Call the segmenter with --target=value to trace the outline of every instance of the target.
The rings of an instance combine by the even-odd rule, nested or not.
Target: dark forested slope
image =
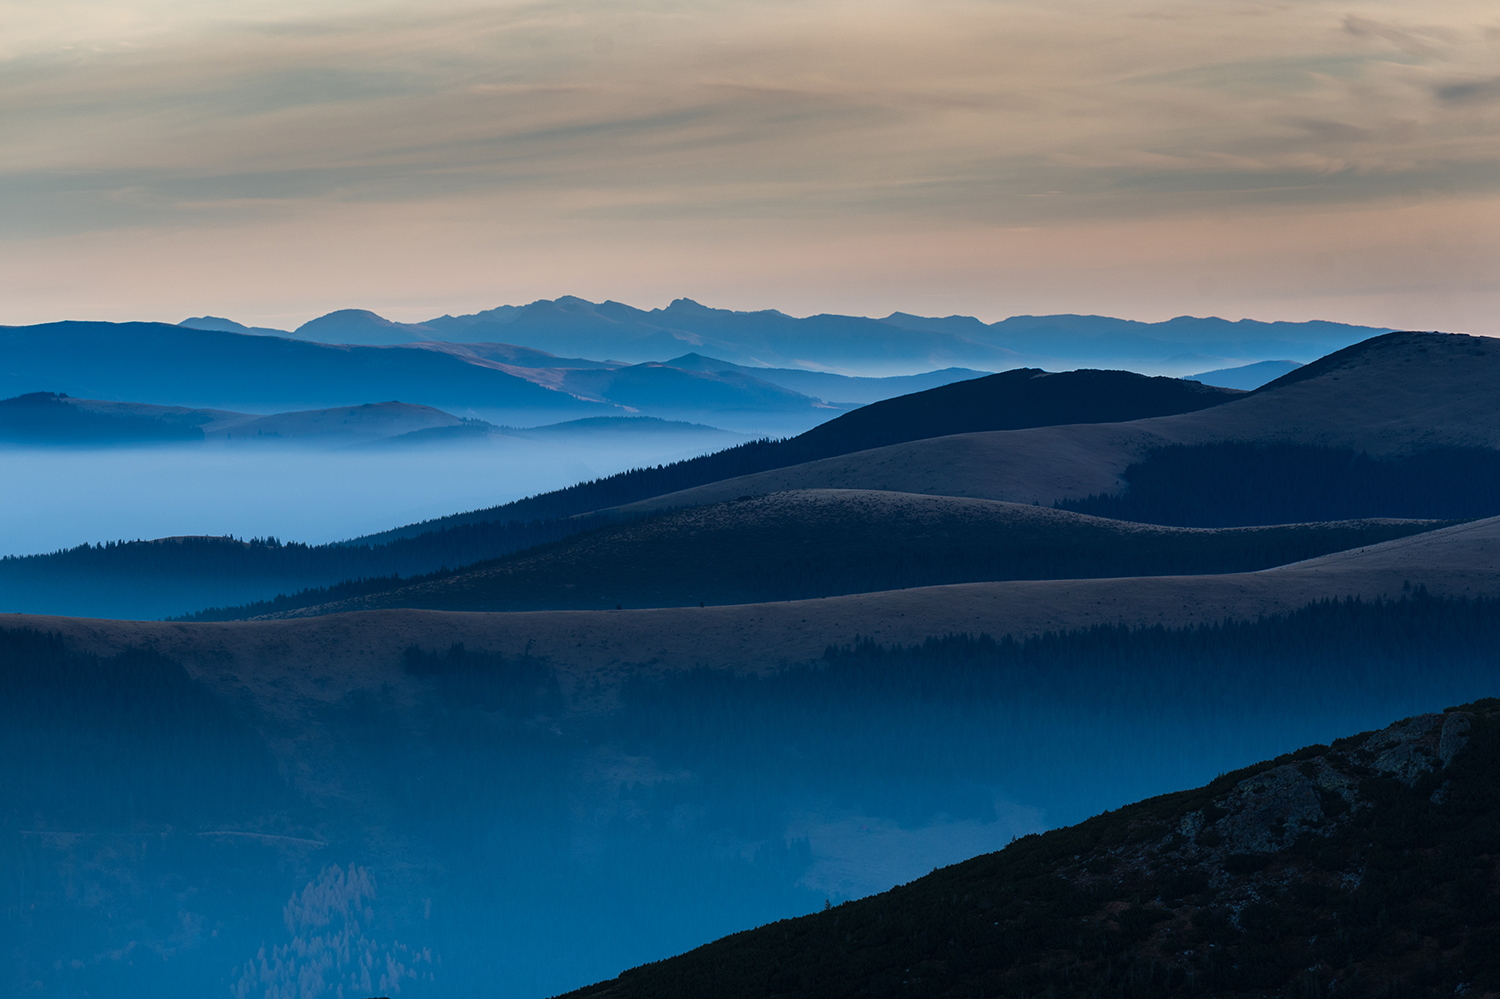
[[[1372,517],[1476,518],[1500,514],[1500,452],[1492,448],[1440,448],[1408,455],[1377,458],[1353,449],[1281,442],[1258,443],[1228,441],[1197,445],[1175,445],[1152,450],[1122,473],[1128,488],[1121,493],[1057,502],[1059,508],[1129,521],[1195,527],[1215,527]]]
[[[1243,397],[1246,393],[1167,378],[1154,378],[1121,371],[1079,371],[1051,374],[1032,369],[1017,369],[877,402],[837,418],[793,438],[778,441],[761,440],[656,468],[637,469],[496,507],[447,517],[357,540],[370,543],[445,526],[488,520],[541,519],[564,517],[626,504],[730,478],[917,439],[973,432],[1078,423],[1126,421],[1195,411]]]
[[[1121,995],[1126,996],[1490,995],[1500,988],[1500,865],[1500,701],[1492,699],[1400,721],[1383,730],[1317,745],[1220,777],[1203,788],[1153,798],[1071,827],[1024,837],[1003,850],[937,872],[888,892],[731,936],[679,957],[634,969],[607,983],[570,993],[577,999],[758,999],[768,997]]]
[[[984,500],[848,490],[783,493],[679,511],[602,527],[549,545],[425,580],[386,583],[383,592],[350,593],[347,587],[197,616],[201,619],[227,619],[316,607],[316,613],[390,607],[498,611],[754,603],[987,580],[1163,575],[1253,571],[1428,530],[1441,525],[1431,521],[1367,521],[1220,530],[1188,530],[1133,525],[1042,508]]]
[[[811,430],[796,439],[810,460],[908,441],[963,433],[1083,423],[1112,423],[1198,411],[1241,397],[1246,393],[1173,378],[1151,377],[1123,371],[1085,370],[1051,373],[1027,367],[943,386],[871,404]]]

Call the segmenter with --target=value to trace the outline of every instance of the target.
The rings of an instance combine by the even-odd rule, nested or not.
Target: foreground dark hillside
[[[1489,699],[1306,749],[1224,775],[1204,787],[1148,800],[1068,828],[1021,838],[1005,849],[940,871],[889,892],[726,938],[680,957],[635,969],[608,983],[569,994],[577,999],[757,999],[767,997],[1123,995],[1128,996],[1487,995],[1500,989],[1500,861],[1500,700]]]
[[[425,579],[375,581],[310,591],[285,599],[193,616],[198,620],[227,620],[313,607],[316,614],[387,607],[494,611],[678,606],[768,602],[976,581],[1249,572],[1445,527],[1443,522],[1371,520],[1214,530],[1151,527],[996,501],[852,490],[782,492],[609,525],[495,561]]]

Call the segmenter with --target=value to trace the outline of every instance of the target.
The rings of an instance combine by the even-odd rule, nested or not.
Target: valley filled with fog
[[[8,447],[0,451],[8,474],[7,516],[0,520],[0,554],[39,554],[86,543],[193,535],[276,538],[316,544],[342,540],[464,510],[487,507],[640,466],[671,462],[739,443],[745,436],[703,429],[632,436],[606,431],[578,432],[563,440],[508,439],[483,446],[318,449],[286,446],[213,447],[197,445],[97,448]]]

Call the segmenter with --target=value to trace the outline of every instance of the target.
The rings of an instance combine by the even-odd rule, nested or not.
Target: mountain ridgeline
[[[205,329],[266,333],[328,343],[393,345],[412,342],[523,343],[558,355],[618,358],[636,362],[675,356],[688,347],[746,365],[816,365],[831,368],[924,367],[936,362],[990,369],[1040,363],[1060,367],[1099,365],[1185,365],[1183,373],[1213,366],[1200,362],[1261,357],[1311,358],[1362,339],[1380,330],[1327,322],[1264,322],[1183,316],[1154,323],[1081,315],[1015,316],[989,324],[968,316],[924,317],[898,312],[881,319],[825,314],[798,318],[775,310],[741,311],[713,308],[682,297],[664,308],[645,310],[614,301],[597,302],[566,296],[459,316],[446,315],[418,323],[395,323],[367,310],[345,309],[315,319],[290,332],[258,330],[212,316],[189,320],[182,325]]]
[[[718,481],[918,439],[967,433],[1076,423],[1118,422],[1197,411],[1245,396],[1243,392],[1120,371],[1075,371],[1050,374],[1033,369],[1017,369],[877,402],[848,413],[790,439],[753,441],[718,452],[658,467],[633,470],[493,508],[450,516],[359,539],[355,543],[369,543],[432,529],[487,520],[542,520],[573,516],[649,499]]]
[[[855,490],[795,491],[688,509],[607,526],[495,560],[415,579],[366,580],[234,608],[212,609],[188,616],[189,620],[224,620],[280,613],[329,613],[399,607],[470,611],[627,608],[758,603],[966,582],[1250,572],[1444,527],[1443,522],[1372,520],[1206,530],[1147,527],[1030,506],[991,501]]]
[[[129,412],[102,412],[72,404],[66,394],[51,392],[33,392],[0,401],[0,442],[52,446],[87,444],[100,445],[202,441],[205,436],[201,425],[209,420],[205,414],[168,412],[147,415]]]
[[[1174,378],[1148,377],[1120,371],[1080,370],[1058,373],[1022,368],[878,402],[816,427],[795,439],[800,462],[910,441],[978,431],[1009,430],[1080,423],[1114,423],[1193,412],[1231,401],[1244,393]]]
[[[857,410],[793,439],[755,441],[697,458],[626,472],[492,508],[456,515],[346,542],[319,546],[267,544],[246,546],[229,540],[189,539],[82,546],[56,554],[0,559],[0,609],[120,617],[155,617],[183,614],[211,606],[233,606],[314,588],[378,577],[418,575],[488,560],[598,526],[580,515],[742,475],[911,439],[913,420],[923,433],[941,435],[1039,425],[1038,420],[1136,419],[1166,412],[1188,412],[1244,395],[1238,392],[1125,372],[1072,372],[1050,375],[1023,370],[947,385]]]

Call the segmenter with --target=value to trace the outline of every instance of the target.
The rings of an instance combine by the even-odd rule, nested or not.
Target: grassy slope
[[[1215,530],[1146,527],[1048,509],[989,501],[878,492],[828,490],[786,493],[685,510],[610,526],[440,578],[330,604],[322,612],[389,607],[477,610],[571,609],[763,602],[986,580],[1172,575],[1252,571],[1443,527],[1435,522],[1362,521]]]
[[[972,433],[891,445],[707,484],[638,503],[630,509],[655,509],[712,503],[740,495],[809,488],[863,488],[979,497],[1047,505],[1063,500],[1118,493],[1126,484],[1121,474],[1153,449],[1175,444],[1195,445],[1224,441],[1272,442],[1345,447],[1382,457],[1441,448],[1493,448],[1500,444],[1500,411],[1494,404],[1494,386],[1500,377],[1500,350],[1492,338],[1433,333],[1399,333],[1375,338],[1341,352],[1332,363],[1310,365],[1261,389],[1223,404],[1184,414],[1117,423],[1038,426],[1004,432]]]
[[[1493,994],[1500,986],[1500,865],[1493,852],[1500,825],[1500,702],[1489,700],[1277,758],[1221,777],[1204,788],[1154,798],[1064,829],[1026,837],[1002,851],[958,864],[885,893],[742,933],[570,994],[577,999],[671,999],[712,995],[724,999],[790,996],[1256,995]]]
[[[236,688],[247,683],[267,698],[340,696],[347,684],[368,677],[390,678],[379,647],[442,647],[458,640],[473,649],[553,658],[587,682],[617,683],[620,671],[642,663],[659,672],[704,666],[757,670],[818,657],[828,645],[862,636],[886,643],[920,642],[928,635],[981,633],[1029,636],[1106,624],[1178,627],[1286,613],[1312,601],[1350,596],[1393,599],[1419,586],[1446,597],[1500,597],[1500,518],[1490,518],[1263,571],[1222,575],[993,582],[916,588],[804,601],[677,608],[479,613],[396,609],[273,620],[191,624],[24,615],[6,617],[9,625],[60,633],[83,649],[107,656],[133,646],[148,645]]]
[[[475,523],[560,518],[628,504],[768,470],[778,470],[821,459],[928,437],[1063,424],[1135,420],[1165,413],[1190,413],[1242,397],[1244,393],[1118,371],[1067,372],[1041,377],[1036,369],[1020,369],[879,402],[844,415],[792,439],[753,441],[714,453],[654,468],[637,469],[492,508],[457,514],[359,539],[359,543],[380,544],[399,537]]]

